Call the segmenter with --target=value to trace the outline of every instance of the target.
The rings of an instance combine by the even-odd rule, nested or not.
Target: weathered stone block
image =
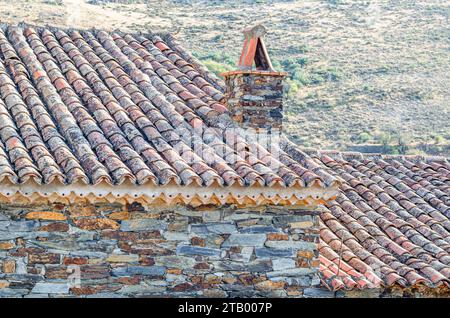
[[[10,283],[9,282],[9,281],[4,280],[0,280],[0,289],[3,289],[8,287]]]
[[[282,281],[277,281],[267,280],[256,284],[255,287],[257,290],[268,291],[279,289],[283,289],[285,287],[286,283]]]
[[[187,233],[167,231],[163,233],[163,237],[167,240],[174,241],[189,241],[189,236]]]
[[[155,257],[155,264],[157,265],[164,266],[168,268],[178,268],[176,269],[192,268],[196,263],[195,259],[193,258],[186,257],[182,256],[162,256],[158,257]]]
[[[313,251],[317,249],[317,245],[316,243],[300,241],[268,241],[265,243],[266,247],[283,249],[290,248],[297,250],[308,250]]]
[[[5,260],[3,263],[3,272],[6,273],[14,273],[16,270],[16,264],[14,260]]]
[[[313,269],[307,268],[291,268],[293,269],[289,269],[277,271],[268,272],[267,275],[269,278],[281,276],[285,277],[300,276],[316,273],[317,271]]]
[[[43,253],[39,254],[29,254],[28,257],[28,261],[30,265],[39,264],[59,264],[61,258],[59,254],[49,253]]]
[[[36,284],[32,290],[32,293],[41,294],[67,294],[69,291],[69,285],[66,283],[49,283],[39,282],[41,283],[36,283]]]
[[[296,254],[292,248],[285,248],[281,249],[275,248],[266,248],[262,247],[264,248],[257,248],[255,249],[255,253],[257,258],[269,258],[288,257],[292,257]]]
[[[190,231],[191,233],[200,234],[210,234],[208,233],[217,234],[228,234],[235,233],[237,232],[236,227],[234,223],[212,223],[208,224],[192,224],[190,227]]]
[[[334,298],[334,292],[328,290],[323,288],[305,288],[303,294],[304,297],[319,298]]]
[[[142,295],[149,294],[161,294],[165,292],[166,291],[166,287],[162,286],[150,286],[145,284],[141,284],[139,285],[129,285],[122,287],[119,291],[118,289],[118,293],[123,294],[144,294]]]
[[[69,230],[69,226],[67,223],[59,222],[54,222],[40,227],[39,230],[39,231],[56,232],[68,232]]]
[[[110,255],[106,260],[107,262],[114,263],[123,263],[138,262],[139,260],[139,255],[126,254],[122,255],[116,254],[112,254],[114,255]]]
[[[291,228],[294,229],[304,229],[312,227],[314,225],[313,222],[309,221],[305,221],[301,222],[294,222],[290,223]]]
[[[74,224],[81,229],[86,230],[95,230],[118,229],[119,225],[116,221],[104,218],[97,218],[95,219],[79,219],[73,220]]]
[[[308,250],[299,250],[301,251],[297,251],[297,257],[305,258],[308,259],[312,259],[315,255],[314,256],[314,251]]]
[[[259,233],[275,233],[280,231],[272,226],[252,226],[250,227],[244,228],[240,230],[240,233],[261,234]]]
[[[178,245],[176,252],[177,254],[186,255],[198,255],[214,257],[221,257],[223,251],[219,249],[215,249],[211,248],[194,246],[186,245],[180,245],[179,247]]]
[[[108,278],[112,275],[110,273],[109,266],[107,265],[85,265],[80,267],[81,273],[81,278],[82,280],[95,279],[99,279]]]
[[[288,258],[278,258],[276,259],[272,259],[272,266],[274,271],[278,271],[287,269],[294,268],[296,267],[296,263],[295,260]]]
[[[122,221],[120,228],[121,230],[126,232],[129,231],[146,231],[163,230],[167,230],[167,226],[168,226],[167,222],[155,219],[135,219],[131,220],[128,220]]]
[[[226,271],[251,272],[260,273],[264,273],[272,270],[271,264],[269,260],[255,260],[247,263],[237,262],[227,260],[221,261],[213,262],[215,270]]]
[[[230,251],[229,254],[230,259],[234,261],[245,262],[249,262],[251,259],[254,253],[254,247],[242,247],[240,251],[241,252],[236,252]]]
[[[30,291],[27,289],[19,289],[3,288],[5,289],[0,289],[0,297],[10,298],[15,297],[21,297],[29,293]]]
[[[15,222],[10,222],[10,223],[7,228],[10,234],[11,233],[20,232],[37,231],[39,226],[40,225],[38,221],[13,221]]]
[[[165,273],[165,267],[161,266],[131,266],[127,267],[122,267],[114,269],[112,271],[113,276],[127,276],[134,275],[155,276],[163,276]]]
[[[113,212],[108,215],[108,219],[109,218],[113,220],[126,220],[130,218],[130,213],[126,211],[122,211],[118,212]]]

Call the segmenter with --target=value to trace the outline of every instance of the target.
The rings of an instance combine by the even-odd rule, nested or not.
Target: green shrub
[[[367,132],[364,132],[360,133],[357,139],[359,143],[365,143],[371,140],[372,140],[373,137],[368,133]]]

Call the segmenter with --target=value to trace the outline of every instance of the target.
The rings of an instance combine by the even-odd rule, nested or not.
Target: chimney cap
[[[266,28],[263,24],[259,23],[257,25],[245,27],[243,30],[243,32],[246,37],[254,38],[258,38],[262,37],[267,33],[267,29]]]

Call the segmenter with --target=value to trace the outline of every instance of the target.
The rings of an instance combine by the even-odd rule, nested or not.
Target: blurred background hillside
[[[415,1],[395,0],[391,1],[323,0],[298,1],[282,0],[209,0],[140,0],[0,0],[0,22],[20,22],[81,28],[120,29],[126,31],[178,32],[179,41],[212,71],[218,73],[235,68],[242,44],[242,28],[255,22],[263,22],[269,30],[266,41],[275,69],[290,72],[286,87],[285,118],[286,132],[299,144],[306,147],[400,154],[433,154],[450,156],[450,81],[449,28],[450,4],[446,1],[433,0]]]

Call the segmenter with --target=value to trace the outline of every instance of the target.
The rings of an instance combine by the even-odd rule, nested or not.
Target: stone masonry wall
[[[207,207],[193,208],[178,206],[170,208],[158,207],[144,207],[136,203],[125,207],[118,205],[72,205],[55,204],[48,206],[22,206],[0,205],[0,297],[174,297],[183,296],[206,297],[301,297],[319,283],[318,274],[318,216],[312,211],[287,209],[279,207],[260,207],[254,210],[231,207],[217,208]]]
[[[238,122],[245,128],[263,128],[270,131],[275,129],[281,132],[282,126],[282,119],[283,105],[282,101],[283,95],[283,80],[284,76],[276,75],[272,75],[248,74],[244,73],[240,74],[228,75],[225,80],[227,89],[226,94],[227,106],[234,120]]]

